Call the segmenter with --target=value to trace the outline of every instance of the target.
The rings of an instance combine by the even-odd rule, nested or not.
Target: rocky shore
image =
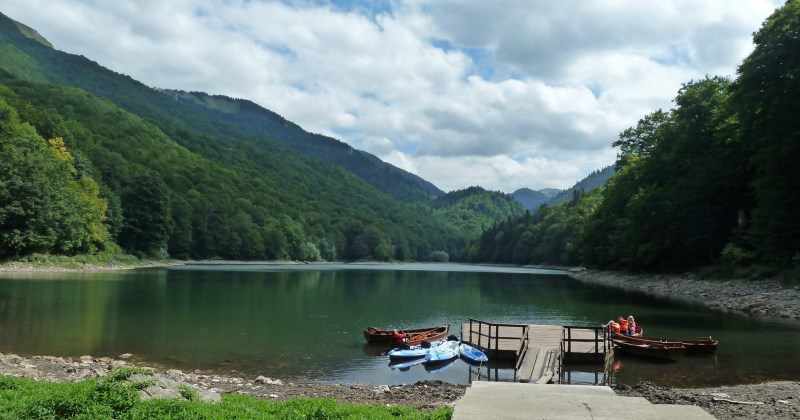
[[[202,371],[185,372],[174,369],[159,369],[132,362],[130,354],[124,354],[115,358],[84,356],[77,358],[42,356],[23,357],[17,355],[0,353],[0,375],[20,377],[38,380],[61,381],[77,381],[106,375],[113,370],[128,366],[145,368],[153,373],[145,378],[135,375],[130,379],[134,381],[146,381],[152,384],[140,390],[141,398],[182,398],[181,387],[188,386],[197,390],[201,401],[218,402],[223,394],[239,393],[277,401],[289,400],[300,397],[321,398],[332,398],[338,401],[363,404],[402,405],[427,410],[450,406],[465,393],[465,386],[436,381],[426,381],[408,385],[391,386],[385,385],[331,385],[316,383],[295,383],[261,376],[253,378],[224,376]]]
[[[641,383],[633,386],[617,385],[614,390],[619,395],[637,397],[643,397],[654,404],[665,404],[694,405],[702,408],[718,419],[800,419],[800,382],[792,381],[782,381],[768,383],[697,389],[668,389],[649,383]]]
[[[716,309],[740,312],[755,316],[800,321],[800,285],[787,286],[775,280],[737,280],[715,281],[697,279],[693,274],[681,275],[636,275],[614,272],[587,270],[571,270],[571,277],[585,282],[641,291],[650,294],[678,299],[688,300],[703,304]]]

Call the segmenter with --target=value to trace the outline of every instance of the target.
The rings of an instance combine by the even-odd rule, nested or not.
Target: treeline
[[[753,265],[783,269],[800,267],[800,125],[800,1],[792,0],[775,12],[754,36],[755,49],[740,66],[735,80],[715,76],[686,83],[677,94],[673,110],[652,112],[624,131],[613,145],[619,148],[617,172],[600,191],[574,197],[570,202],[499,223],[468,246],[467,257],[476,261],[564,264],[631,270],[675,271],[714,266],[725,271]]]

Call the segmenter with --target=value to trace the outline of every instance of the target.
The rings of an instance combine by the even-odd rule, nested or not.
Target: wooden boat
[[[488,361],[488,358],[486,354],[480,350],[476,348],[466,344],[461,344],[459,347],[459,354],[467,360],[472,362],[479,363]]]
[[[449,324],[444,326],[415,329],[397,330],[405,334],[407,339],[403,341],[396,341],[392,330],[385,330],[370,326],[362,332],[367,342],[372,343],[403,344],[410,346],[418,345],[425,341],[431,342],[441,340],[447,337],[449,330]]]
[[[656,342],[681,343],[686,349],[686,354],[715,354],[718,346],[718,340],[714,339],[711,337],[698,337],[694,339],[677,339],[653,337],[648,337],[642,336],[641,339]]]
[[[675,361],[686,353],[686,348],[681,342],[659,342],[646,340],[638,337],[629,336],[618,334],[612,334],[611,340],[618,349],[623,352],[641,357],[664,361]]]

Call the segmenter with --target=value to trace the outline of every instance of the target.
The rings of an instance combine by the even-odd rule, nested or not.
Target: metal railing
[[[519,345],[516,352],[515,370],[518,370],[527,351],[530,340],[530,326],[525,324],[516,324],[492,323],[469,318],[469,325],[467,337],[463,337],[462,331],[462,338],[466,338],[466,341],[482,349],[491,352],[496,352],[500,350],[500,340],[510,340],[519,339]],[[514,329],[519,328],[520,334],[502,336],[500,328],[505,327]]]
[[[606,326],[564,326],[562,331],[561,350],[562,354],[567,354],[572,353],[572,343],[577,342],[587,342],[594,343],[594,354],[600,356],[600,355],[605,356],[610,348],[610,344]],[[594,332],[594,338],[573,338],[572,333],[573,330],[589,330]]]

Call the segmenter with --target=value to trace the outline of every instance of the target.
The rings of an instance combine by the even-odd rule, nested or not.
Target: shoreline
[[[136,380],[145,380],[147,385],[140,388],[140,396],[143,400],[151,398],[184,398],[180,388],[187,386],[195,390],[201,401],[213,403],[219,402],[223,394],[236,393],[273,401],[285,401],[300,398],[330,398],[340,402],[389,406],[401,405],[429,411],[444,407],[454,407],[468,386],[451,384],[440,381],[425,381],[404,385],[342,384],[333,385],[310,382],[292,382],[260,376],[253,378],[223,375],[197,370],[191,372],[152,366],[135,360],[132,354],[96,358],[88,355],[77,358],[48,356],[25,357],[0,353],[0,375],[25,378],[40,381],[65,382],[81,381],[101,377],[116,369],[135,368],[147,370],[151,375]],[[800,381],[774,381],[762,383],[704,388],[665,388],[646,382],[631,385],[616,385],[611,387],[617,395],[629,397],[642,397],[654,404],[678,404],[698,406],[719,419],[784,418],[800,418]]]
[[[95,357],[87,355],[79,357],[33,356],[28,357],[0,353],[0,375],[25,378],[38,381],[69,382],[86,380],[104,376],[113,370],[127,367],[144,369],[152,373],[153,384],[139,391],[142,399],[155,398],[181,398],[180,390],[181,386],[188,386],[198,391],[200,399],[207,402],[218,402],[223,394],[236,393],[276,401],[284,401],[299,398],[331,398],[341,402],[361,404],[402,405],[427,411],[452,406],[465,392],[466,386],[450,384],[442,381],[423,381],[412,384],[392,385],[354,384],[350,385],[338,384],[333,385],[314,382],[294,382],[260,376],[255,377],[229,376],[208,371],[196,370],[189,372],[152,365],[134,360],[135,355],[123,354],[116,357]]]
[[[755,317],[795,323],[800,320],[800,285],[786,286],[773,279],[755,281],[738,279],[721,281],[701,280],[692,275],[637,274],[581,269],[572,269],[569,274],[572,278],[587,283],[640,291],[647,294],[698,303],[717,310],[736,312]]]

